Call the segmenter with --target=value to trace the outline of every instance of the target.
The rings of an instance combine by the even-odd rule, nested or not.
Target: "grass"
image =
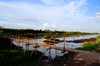
[[[11,48],[10,45],[10,40],[6,39],[0,37],[0,66],[35,66],[40,63],[42,62],[40,61],[41,62],[38,61],[42,55],[42,53],[38,51],[37,50],[37,54],[36,56],[34,51],[31,57],[30,58],[31,51],[27,52],[24,50],[21,49],[21,47],[19,51],[16,47],[15,51],[14,48],[17,46],[13,45],[12,46]],[[42,59],[48,58],[44,56]]]
[[[100,38],[100,34],[97,38],[97,41],[95,42],[86,42],[81,46],[83,47],[78,48],[78,49],[90,51],[96,52],[100,52],[100,40],[99,42]]]

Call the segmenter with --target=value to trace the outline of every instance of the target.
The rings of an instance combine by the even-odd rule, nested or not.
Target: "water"
[[[85,39],[93,38],[97,38],[98,35],[82,35],[84,36],[79,36],[69,37],[65,37],[65,40],[69,41],[72,40]],[[80,47],[82,47],[83,43],[77,43],[69,42],[65,42],[65,44],[68,44],[68,46],[65,46],[67,49],[69,45],[69,47],[70,49],[72,47],[73,49]],[[56,44],[56,46],[60,46],[63,47],[63,42],[61,43]],[[63,40],[63,38],[61,37],[56,39]],[[72,45],[73,45],[74,45],[73,48]]]
[[[50,49],[51,53],[51,56],[50,56],[53,60],[56,56],[60,56],[64,55],[60,53],[63,51],[52,49]],[[49,50],[46,49],[48,48],[40,47],[36,49],[39,50],[41,52],[45,52],[45,54],[44,55],[49,57]],[[29,45],[29,50],[35,50],[35,49],[34,47],[33,49],[34,45]],[[23,45],[23,49],[26,50],[26,47],[24,42]],[[14,41],[12,42],[16,45],[18,44]],[[21,43],[18,45],[22,47],[22,43]]]
[[[65,37],[65,40],[69,40],[67,41],[71,40],[84,39],[95,38],[99,35],[98,34],[96,35],[85,35],[79,36],[69,37]],[[60,38],[56,38],[62,40],[64,39],[62,38],[61,36]]]
[[[60,53],[63,51],[52,49],[50,51],[43,47],[39,47],[39,48],[36,49],[38,50],[45,53],[45,56],[49,56],[53,59],[57,56],[62,56],[64,54]],[[86,36],[82,36],[76,37],[78,36],[72,37],[65,37],[65,40],[72,40],[83,39],[94,38],[95,38],[99,35],[84,35]],[[68,44],[68,46],[65,46],[67,49],[69,45],[69,47],[70,49],[72,46],[73,49],[74,49],[78,47],[81,47],[83,43],[77,43],[69,42],[65,42],[65,44]],[[38,43],[43,43],[43,40],[47,40],[42,37],[38,39],[36,39],[37,44]],[[63,47],[63,42],[55,44],[56,46],[60,46]],[[34,50],[33,46],[35,45],[29,45],[29,50]],[[23,49],[26,50],[26,47],[24,43],[23,44]],[[31,39],[28,41],[35,42],[35,39]],[[63,37],[61,37],[59,38],[56,39],[63,40]],[[18,43],[17,44],[14,40],[13,42],[16,46]],[[21,43],[18,45],[22,47],[22,44]],[[51,51],[51,54],[48,53]],[[72,45],[73,45],[74,45],[73,48]],[[25,39],[24,38],[24,40],[25,40]]]

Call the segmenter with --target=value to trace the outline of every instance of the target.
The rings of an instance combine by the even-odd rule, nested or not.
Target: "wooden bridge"
[[[82,50],[78,50],[78,49],[72,49],[73,46],[71,48],[68,47],[68,48],[65,48],[65,45],[67,45],[65,44],[65,37],[64,37],[64,44],[63,44],[63,47],[60,47],[60,46],[50,45],[50,44],[46,44],[46,43],[38,43],[36,42],[36,37],[35,37],[35,42],[31,42],[29,41],[29,38],[27,40],[20,39],[20,36],[18,36],[18,37],[17,36],[12,36],[12,37],[11,36],[9,37],[9,36],[2,36],[3,38],[8,38],[8,39],[11,39],[12,41],[15,41],[18,42],[18,49],[19,49],[19,43],[22,43],[22,44],[25,43],[26,45],[35,45],[35,46],[41,46],[41,47],[44,47],[49,49],[56,49],[56,50],[61,50],[61,51],[64,51],[64,52],[69,51],[69,52],[74,52],[74,53],[77,53],[77,52],[82,52],[82,53],[85,53],[85,51]],[[27,52],[29,50],[29,46],[28,47],[26,47]],[[21,38],[25,38],[25,37],[21,37]],[[16,39],[15,37],[17,37]],[[11,44],[12,45],[12,43]],[[13,37],[14,37],[14,38]]]

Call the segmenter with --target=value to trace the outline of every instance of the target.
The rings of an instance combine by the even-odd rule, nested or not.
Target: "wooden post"
[[[65,36],[64,38],[64,42],[63,51],[64,55],[63,56],[63,60],[65,57]]]
[[[49,48],[51,48],[50,41],[50,37],[49,40]]]
[[[50,37],[49,39],[49,56],[51,59],[51,48],[50,41]]]
[[[37,55],[37,50],[35,46],[35,55]]]
[[[29,45],[27,43],[26,47],[27,53],[29,50]]]
[[[28,38],[28,42],[27,49],[27,53],[29,50],[29,36]]]
[[[65,53],[65,36],[64,39],[64,43],[63,50]]]
[[[18,36],[18,51],[19,49],[19,37],[21,36]]]
[[[37,44],[35,47],[35,55],[37,55]],[[35,45],[36,43],[36,34],[34,34],[35,38]]]
[[[12,47],[12,40],[11,38],[11,43],[10,47]],[[12,37],[13,39],[13,34]]]
[[[34,34],[35,38],[35,45],[36,43],[36,34]]]

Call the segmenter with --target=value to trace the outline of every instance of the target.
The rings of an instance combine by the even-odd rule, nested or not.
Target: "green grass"
[[[100,34],[97,38],[97,42],[98,41],[100,40]]]
[[[9,66],[7,65],[12,66],[21,66],[30,65],[34,65],[34,66],[38,64],[39,62],[38,61],[40,58],[42,54],[43,53],[38,52],[36,56],[34,52],[33,54],[30,58],[31,51],[29,52],[28,52],[21,50],[22,51],[14,50],[8,50],[10,51],[6,50],[1,50],[0,53],[0,58],[1,56],[0,63],[1,64],[4,66]]]
[[[100,46],[100,41],[99,42],[98,40],[100,40],[100,35],[97,37],[97,40],[96,42],[86,42],[81,46],[83,47],[77,48],[83,50],[96,52],[100,52],[100,48],[99,50]]]
[[[42,55],[44,53],[37,51],[37,55],[36,56],[34,51],[31,57],[30,56],[30,55],[32,51],[27,52],[24,50],[20,50],[22,49],[18,50],[17,47],[15,51],[14,48],[17,46],[13,45],[12,46],[11,48],[10,45],[10,40],[6,39],[0,37],[0,66],[35,66],[40,63],[42,62],[40,61],[38,61]],[[48,58],[44,56],[42,59],[45,59]],[[3,42],[1,41],[6,40]]]

